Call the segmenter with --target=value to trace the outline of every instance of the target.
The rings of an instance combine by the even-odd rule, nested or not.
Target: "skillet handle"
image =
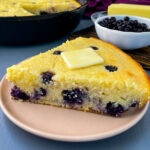
[[[97,12],[91,15],[91,19],[93,22],[94,24],[95,22],[97,19],[97,18],[105,16],[107,16],[107,11],[99,11],[101,12]]]

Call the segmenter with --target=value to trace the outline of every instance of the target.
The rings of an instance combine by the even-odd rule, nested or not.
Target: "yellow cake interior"
[[[68,41],[60,46],[46,52],[40,54],[11,67],[7,69],[7,79],[14,85],[22,91],[23,91],[30,97],[26,100],[36,103],[48,104],[58,106],[77,109],[87,111],[92,111],[104,113],[106,112],[106,110],[108,103],[112,110],[114,106],[115,108],[127,110],[135,103],[140,107],[144,105],[150,98],[150,82],[146,73],[139,64],[132,59],[132,58],[116,47],[110,44],[100,40],[93,38],[84,38],[80,37],[72,41]],[[62,56],[61,56],[63,52],[70,51],[82,50],[88,48],[92,48],[99,56],[103,58],[104,62],[100,64],[89,66],[82,68],[70,69],[67,65]],[[42,77],[43,73],[47,74],[48,71],[52,76],[50,81],[43,83],[43,79]],[[39,96],[36,100],[35,95],[41,92],[40,89],[45,89],[47,93],[43,96]],[[78,103],[70,101],[72,97],[74,101],[76,96],[79,101]],[[64,97],[69,95],[70,93],[71,97]],[[64,99],[68,99],[66,103]],[[18,99],[16,96],[14,99]]]
[[[45,13],[56,13],[60,12],[69,11],[73,10],[81,6],[77,1],[73,0],[0,0],[0,15],[1,17],[12,16],[30,16],[39,15],[44,12]]]

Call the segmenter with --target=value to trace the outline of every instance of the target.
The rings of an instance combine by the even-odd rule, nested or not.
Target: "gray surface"
[[[26,132],[19,128],[7,119],[6,117],[0,109],[0,150],[55,150],[144,150],[148,150],[150,147],[150,110],[148,110],[148,111],[142,120],[136,125],[132,128],[125,132],[117,136],[103,140],[95,141],[96,142],[77,143],[73,143],[61,142],[50,140],[44,139]],[[14,46],[16,47],[8,46],[0,46],[0,80],[6,72],[6,68],[36,54],[43,52],[56,46],[59,45],[67,39],[65,38],[64,38],[57,41],[37,45],[25,46]],[[86,22],[82,22],[79,27],[78,29],[84,28],[88,23]]]

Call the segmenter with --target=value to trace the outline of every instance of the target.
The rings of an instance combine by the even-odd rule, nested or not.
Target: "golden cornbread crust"
[[[143,71],[143,75],[146,80],[147,84],[147,88],[149,92],[148,91],[149,95],[148,100],[144,100],[143,103],[143,105],[146,104],[147,101],[150,101],[150,78],[146,72],[139,63],[135,61],[132,57],[128,55],[120,49],[114,45],[111,44],[104,41],[102,42],[104,42],[108,45],[112,46],[113,47],[128,57],[129,60],[136,64],[139,68],[142,73]],[[94,38],[92,39],[98,40],[100,39]],[[133,75],[129,73],[131,77]]]
[[[0,0],[0,17],[15,16],[29,16],[40,15],[42,12],[47,13],[57,13],[66,11],[70,11],[75,9],[81,6],[81,4],[74,0]]]
[[[123,106],[124,111],[128,110],[131,105],[136,103],[141,108],[146,102],[150,100],[150,81],[146,73],[139,64],[117,47],[113,45],[95,38],[84,38],[80,37],[74,40],[69,41],[53,49],[46,52],[33,57],[9,68],[7,70],[6,78],[13,84],[30,96],[30,98],[25,101],[30,101],[36,103],[45,104],[86,111],[94,112],[105,113],[108,107],[118,107],[122,111]],[[54,52],[59,51],[63,52],[66,51],[73,51],[88,48],[91,47],[95,47],[94,51],[104,59],[104,63],[83,68],[73,69],[69,69],[66,64],[61,55],[55,55]],[[42,76],[44,72],[49,72],[53,73],[52,81],[48,84],[44,84],[42,80]],[[38,93],[34,94],[42,88],[47,92],[45,96],[41,96],[38,100],[33,98]],[[80,100],[83,99],[79,103],[69,104],[65,102],[72,97],[76,97]],[[109,68],[113,68],[114,66],[115,70],[109,70]],[[73,94],[66,98],[67,94]]]

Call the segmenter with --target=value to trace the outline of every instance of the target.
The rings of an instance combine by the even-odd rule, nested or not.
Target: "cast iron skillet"
[[[87,5],[88,0],[76,0],[82,4],[82,6],[74,10],[70,11],[52,14],[47,14],[35,16],[15,17],[0,17],[0,44],[10,45],[14,45],[31,44],[49,41],[59,38],[71,32],[78,24],[82,17],[84,12]]]

